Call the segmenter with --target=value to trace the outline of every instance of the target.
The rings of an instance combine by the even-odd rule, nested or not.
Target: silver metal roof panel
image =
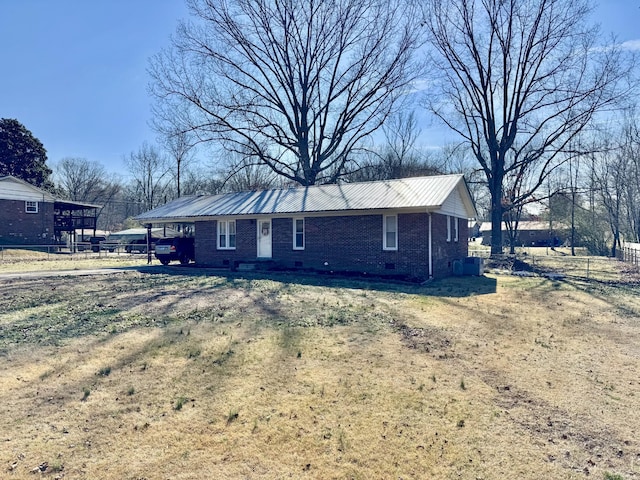
[[[337,184],[212,195],[179,198],[160,207],[139,215],[137,219],[144,222],[167,221],[178,219],[205,217],[259,215],[276,215],[280,214],[375,210],[386,209],[410,209],[415,208],[436,209],[442,206],[453,191],[463,185],[464,192],[469,195],[462,175],[442,175],[371,182]]]

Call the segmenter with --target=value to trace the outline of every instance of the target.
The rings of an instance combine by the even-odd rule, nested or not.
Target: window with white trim
[[[38,202],[36,201],[25,201],[25,212],[28,213],[38,213]]]
[[[217,240],[218,238],[217,247],[219,249],[236,249],[236,224],[235,220],[221,220],[217,222]]]
[[[293,250],[304,250],[305,243],[304,232],[304,218],[293,218]]]
[[[447,215],[446,217],[447,231],[447,242],[452,242],[450,241],[459,242],[459,218]]]
[[[384,215],[383,218],[383,250],[397,250],[398,248],[397,233],[398,235],[397,220],[397,215]]]

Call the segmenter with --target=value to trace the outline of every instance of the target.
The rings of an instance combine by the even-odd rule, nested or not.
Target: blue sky
[[[155,135],[148,125],[151,101],[147,93],[148,77],[146,71],[150,57],[166,46],[180,19],[189,17],[183,0],[0,0],[0,118],[16,118],[44,143],[51,165],[65,157],[81,157],[100,162],[111,171],[125,174],[122,158],[138,148],[145,141],[154,142]],[[594,16],[605,32],[613,32],[621,42],[640,41],[640,0],[601,0]],[[434,143],[431,127],[425,125],[423,143]]]
[[[148,78],[146,71],[149,57],[167,45],[179,19],[189,16],[183,0],[0,0],[0,118],[17,118],[42,141],[48,153],[49,165],[65,157],[82,157],[100,162],[113,171],[120,168],[123,155],[135,150],[145,141],[153,142],[156,134],[148,128],[150,99],[147,93]]]

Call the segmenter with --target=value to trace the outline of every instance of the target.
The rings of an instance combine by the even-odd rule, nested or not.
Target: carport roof
[[[476,217],[476,213],[474,205],[462,175],[442,175],[370,182],[337,184],[212,195],[183,197],[140,215],[135,218],[144,223],[158,223],[176,221],[193,221],[210,217],[261,215],[302,214],[354,211],[418,209],[433,211],[440,209],[447,203],[454,192],[458,192],[460,211],[468,218]]]
[[[89,203],[80,202],[65,200],[55,200],[55,207],[60,209],[73,211],[77,210],[92,209],[98,209],[103,206]]]

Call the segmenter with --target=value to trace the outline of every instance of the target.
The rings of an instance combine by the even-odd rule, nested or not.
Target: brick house
[[[468,219],[476,216],[474,204],[462,175],[442,175],[373,182],[315,186],[181,198],[138,216],[138,220],[149,225],[167,223],[194,223],[196,264],[232,268],[252,267],[261,263],[276,268],[345,272],[423,279],[452,275],[453,261],[464,258],[468,252]]]
[[[56,199],[53,195],[13,176],[1,176],[0,181],[0,245],[50,245],[61,241],[64,233],[74,236],[75,228],[84,229],[88,231],[95,231],[96,223],[96,212],[99,206]]]
[[[569,229],[566,225],[556,222],[550,225],[548,221],[523,221],[518,222],[516,242],[516,246],[529,247],[540,247],[547,246],[554,247],[559,246],[568,241]],[[491,245],[491,222],[483,222],[480,226],[480,233],[482,237],[482,245]],[[506,226],[503,221],[501,228],[504,245],[509,245],[509,240]]]

